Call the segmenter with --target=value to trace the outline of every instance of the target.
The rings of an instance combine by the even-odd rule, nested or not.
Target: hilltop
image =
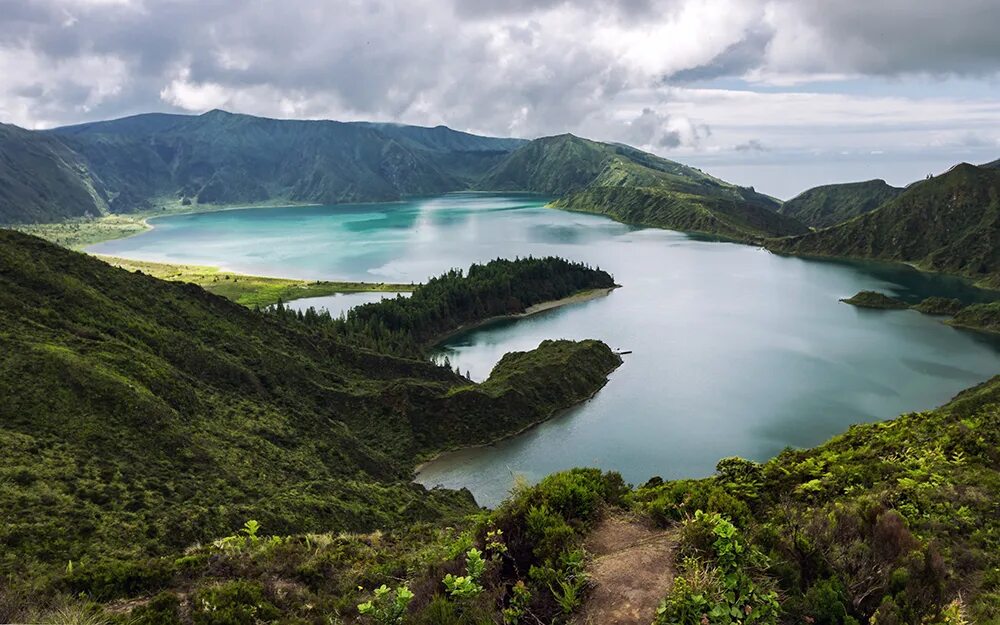
[[[809,255],[871,258],[910,263],[922,269],[960,274],[986,285],[1000,285],[1000,170],[961,163],[943,174],[913,184],[901,194],[870,212],[835,226],[808,234],[769,241],[768,247],[778,252]]]
[[[805,232],[807,228],[794,219],[778,214],[779,202],[752,189],[729,184],[693,168],[624,145],[601,143],[565,134],[535,140],[515,150],[491,171],[479,184],[482,189],[529,191],[559,196],[551,205],[556,208],[599,213],[627,223],[689,231],[696,231],[742,239],[754,239],[766,236],[780,236]]]
[[[881,179],[876,179],[862,182],[826,185],[810,189],[785,202],[778,209],[779,213],[796,219],[814,228],[822,228],[829,227],[867,213],[902,193],[904,189],[891,186]]]

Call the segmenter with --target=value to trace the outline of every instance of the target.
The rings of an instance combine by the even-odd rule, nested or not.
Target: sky
[[[963,161],[978,163],[1000,159],[1000,0],[397,0],[0,0],[0,120],[32,129],[155,111],[198,114],[214,108],[269,117],[385,121],[454,128],[484,134],[530,138],[567,132],[598,140],[624,142],[784,199],[817,184],[879,178],[900,186]]]

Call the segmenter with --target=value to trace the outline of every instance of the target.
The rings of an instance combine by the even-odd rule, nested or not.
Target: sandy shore
[[[561,299],[544,302],[528,307],[524,312],[507,315],[496,316],[473,323],[463,325],[453,330],[436,337],[429,343],[429,347],[439,344],[454,336],[500,320],[522,318],[560,307],[604,297],[621,285],[613,286],[615,287],[595,289],[580,292]]]

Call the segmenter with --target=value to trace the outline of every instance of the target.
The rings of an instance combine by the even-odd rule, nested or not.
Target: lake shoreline
[[[473,323],[465,324],[436,337],[428,342],[427,348],[431,349],[456,336],[495,322],[525,318],[539,313],[573,304],[580,303],[607,296],[622,285],[616,285],[612,287],[586,290],[559,299],[543,302],[527,307],[523,312],[495,316]]]
[[[603,384],[586,397],[570,406],[553,411],[544,417],[532,422],[517,430],[506,434],[487,442],[450,448],[438,451],[428,458],[418,463],[413,470],[412,482],[419,484],[418,480],[420,473],[431,464],[449,454],[464,451],[492,447],[502,442],[519,436],[547,422],[557,418],[593,399],[610,381],[610,375],[624,364],[624,359],[618,365],[605,372],[606,378]]]

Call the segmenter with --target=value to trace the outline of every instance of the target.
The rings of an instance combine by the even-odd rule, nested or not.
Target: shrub
[[[273,621],[281,615],[276,607],[265,599],[260,584],[243,581],[231,581],[199,590],[191,598],[192,611],[191,616],[194,625],[255,625],[259,623]]]
[[[357,606],[359,614],[366,616],[376,625],[398,625],[402,622],[408,606],[415,595],[405,586],[398,587],[393,591],[384,584],[374,590],[374,595],[372,599]]]
[[[700,543],[684,547],[692,553],[704,553],[705,529],[710,527],[713,537],[710,556],[704,559],[690,557],[685,560],[685,574],[677,577],[673,588],[658,610],[655,624],[660,625],[689,625],[776,624],[779,607],[776,593],[770,587],[771,583],[757,572],[768,565],[766,557],[746,542],[733,524],[717,513],[705,513],[699,510],[688,524],[694,527],[684,532],[683,537],[693,537]]]

